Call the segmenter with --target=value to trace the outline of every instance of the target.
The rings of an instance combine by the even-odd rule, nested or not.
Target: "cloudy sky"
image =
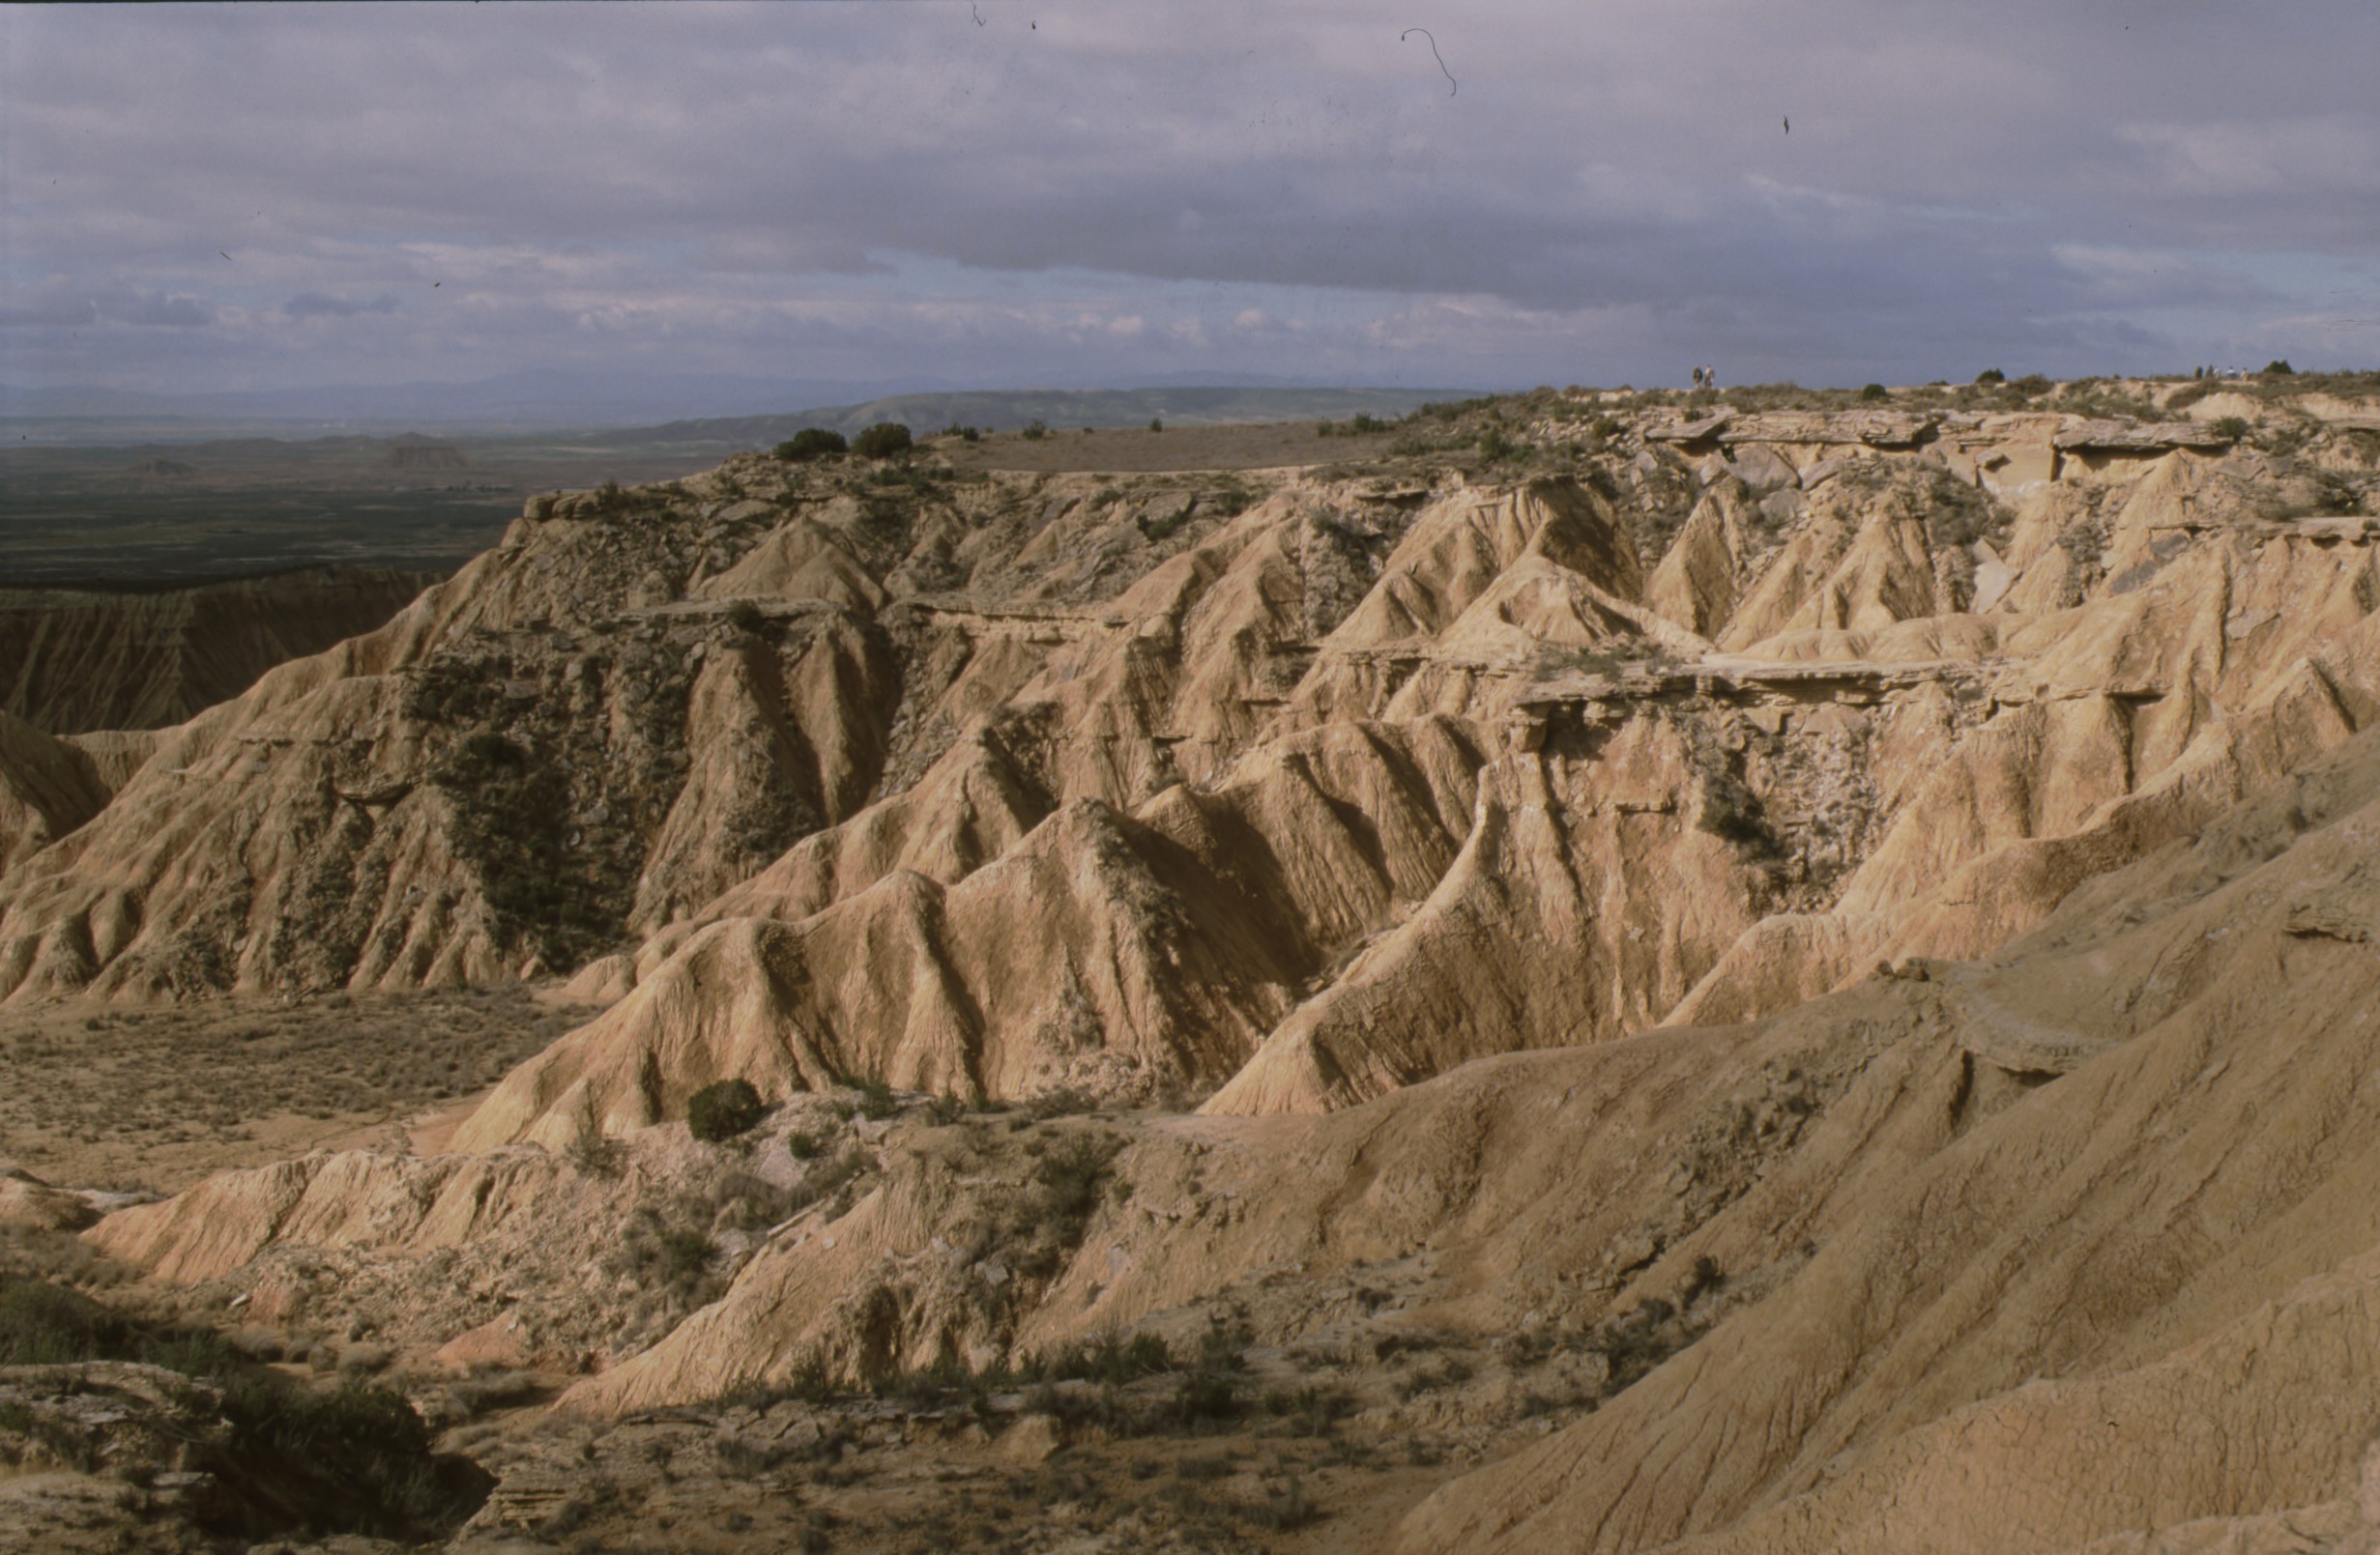
[[[535,370],[610,384],[682,374],[883,387],[1117,386],[1233,379],[1421,386],[1673,383],[1706,360],[1729,382],[1965,379],[1977,371],[2184,370],[2196,361],[2380,366],[2380,7],[2365,0],[1776,4],[1776,0],[1308,0],[1299,4],[908,0],[908,4],[0,8],[0,382],[165,391],[466,380]]]

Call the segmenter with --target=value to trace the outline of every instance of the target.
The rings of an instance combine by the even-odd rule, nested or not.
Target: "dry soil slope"
[[[1799,1182],[1792,1231],[1817,1247],[1806,1269],[1607,1408],[1530,1453],[1448,1486],[1408,1526],[1408,1548],[1886,1550],[1925,1547],[2078,1548],[2104,1537],[2345,1500],[2380,1423],[2380,1153],[2371,1146],[2372,1070],[2380,1024],[2380,749],[2367,734],[2175,847],[2089,887],[1990,968],[1937,980],[1938,1028],[1970,1069],[2013,1067],[2027,1091],[1952,1141],[1858,1191]],[[1788,1203],[1755,1192],[1711,1229]]]
[[[934,1131],[890,1140],[882,1179],[846,1212],[806,1216],[763,1237],[721,1301],[572,1393],[572,1406],[622,1411],[709,1397],[821,1361],[841,1371],[882,1371],[1121,1329],[1225,1293],[1275,1342],[1326,1328],[1358,1285],[1402,1281],[1401,1321],[1485,1334],[1571,1330],[1684,1287],[1698,1257],[1727,1274],[1711,1330],[1615,1398],[1524,1454],[1455,1481],[1412,1518],[1410,1549],[2084,1549],[2098,1541],[2344,1503],[2380,1425],[2380,736],[2365,734],[2142,861],[2095,881],[1988,965],[1930,964],[1751,1026],[1660,1030],[1589,1048],[1505,1055],[1322,1118],[1152,1120],[1130,1126],[1118,1191],[1055,1281],[1010,1308],[987,1298],[980,1227],[999,1203]],[[376,1244],[400,1260],[513,1217],[553,1176],[462,1194],[515,1156],[500,1151],[415,1192],[327,1157],[287,1179],[252,1172],[102,1224],[94,1238],[168,1275],[218,1276],[274,1239]],[[264,1224],[213,1245],[250,1197]]]
[[[2380,749],[2365,735],[2330,762],[2088,892],[1993,965],[1875,985],[1759,1027],[1659,1032],[1596,1049],[1501,1058],[1317,1122],[1189,1126],[1141,1143],[1124,1167],[1135,1188],[1019,1332],[1046,1341],[1131,1321],[1258,1275],[1270,1292],[1377,1261],[1414,1257],[1429,1271],[1413,1318],[1493,1331],[1605,1312],[1681,1288],[1692,1258],[1712,1256],[1740,1293],[1713,1332],[1547,1445],[1450,1484],[1408,1527],[1410,1549],[2043,1549],[2344,1501],[2380,1425],[2380,1166],[2370,1077],[2380,1051]],[[973,1207],[924,1177],[761,1253],[720,1305],[573,1396],[587,1407],[640,1408],[785,1372],[801,1359],[928,1361],[973,1304],[934,1276],[936,1237],[957,1244]],[[1275,1295],[1251,1301],[1293,1332],[1330,1308]]]

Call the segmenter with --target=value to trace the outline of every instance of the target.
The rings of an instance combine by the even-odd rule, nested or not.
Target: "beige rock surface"
[[[2333,522],[2346,476],[2312,453],[2151,447],[2032,412],[1928,422],[1728,421],[1802,476],[1799,504],[1755,504],[1727,472],[1623,443],[1630,477],[1422,482],[1292,475],[1231,497],[1064,477],[921,498],[894,527],[865,492],[789,492],[685,554],[585,515],[543,514],[431,610],[173,734],[94,822],[0,878],[18,992],[106,983],[135,951],[130,905],[63,949],[44,915],[130,797],[162,830],[164,774],[308,696],[355,725],[392,714],[393,663],[488,665],[561,625],[533,562],[619,592],[607,629],[702,632],[662,736],[617,750],[682,757],[689,778],[650,809],[616,937],[575,986],[610,1006],[509,1076],[440,1156],[350,1152],[223,1176],[84,1233],[156,1285],[368,1326],[428,1365],[535,1361],[576,1372],[564,1414],[610,1420],[738,1395],[1015,1362],[1105,1335],[1195,1336],[1228,1322],[1263,1351],[1363,1369],[1428,1345],[1476,1345],[1487,1373],[1402,1370],[1395,1421],[1500,1422],[1405,1521],[1396,1547],[1419,1551],[2367,1548],[2380,1400],[2380,563],[2365,528]],[[696,1145],[680,1123],[694,1089],[747,1078],[774,1110],[743,1142]],[[786,847],[733,855],[712,842],[768,792],[814,809]],[[707,1237],[698,1277],[678,1287],[609,1251],[669,1228]],[[530,730],[639,727],[608,688]],[[465,805],[408,833],[457,880]],[[1035,1426],[1010,1458],[1062,1464],[1074,1447]],[[448,674],[459,706],[525,675]],[[496,904],[468,912],[498,971]],[[1552,1374],[1577,1379],[1572,1403],[1528,1401]]]

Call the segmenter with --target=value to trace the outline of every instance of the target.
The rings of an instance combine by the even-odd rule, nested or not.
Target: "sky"
[[[1966,380],[1985,367],[2065,376],[2290,360],[2301,368],[2380,366],[2380,7],[2365,0],[1774,4],[1774,0],[1464,0],[1458,4],[882,0],[868,4],[0,7],[0,384],[176,393],[549,376],[600,387],[716,379],[822,388],[1093,387],[1259,381],[1381,386],[1676,385],[1705,362],[1727,383]]]

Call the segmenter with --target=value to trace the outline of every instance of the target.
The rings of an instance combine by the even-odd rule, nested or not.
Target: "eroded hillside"
[[[1536,456],[1123,477],[790,466],[749,455],[689,483],[535,502],[505,543],[368,636],[277,670],[253,691],[169,733],[88,826],[89,789],[50,777],[28,840],[73,832],[0,878],[0,985],[12,998],[441,986],[558,971],[614,1009],[505,1090],[471,1137],[648,1125],[709,1080],[739,1073],[772,1091],[861,1078],[969,1096],[1208,1091],[1224,1112],[1335,1108],[1492,1052],[1767,1013],[1862,976],[1880,957],[1980,954],[2034,923],[2079,880],[2154,847],[2353,733],[2372,710],[2368,431],[2301,418],[2264,442],[2190,419],[2117,424],[2048,412],[1635,412],[1557,396],[1528,404]]]
[[[247,689],[269,667],[321,650],[381,624],[438,577],[433,573],[332,565],[180,589],[113,592],[66,589],[0,590],[0,709],[60,736],[97,731],[152,730],[181,723],[203,709]]]
[[[1019,1415],[1064,1459],[1122,1473],[1111,1445],[1198,1423],[1265,1438],[1254,1400],[1342,1397],[1351,1440],[1434,1442],[1396,1502],[1409,1549],[1932,1548],[2158,1549],[2357,1530],[2380,1338],[2370,1318],[2373,899],[2365,878],[2380,798],[2380,406],[2341,394],[2194,395],[2165,386],[1839,402],[1548,393],[1413,418],[1378,463],[1113,475],[740,459],[684,483],[535,501],[504,543],[369,635],[297,663],[114,763],[2,724],[18,843],[0,883],[0,984],[11,1005],[408,990],[563,976],[585,1021],[506,1076],[436,1152],[348,1151],[232,1173],[100,1222],[85,1242],[189,1308],[370,1339],[385,1365],[511,1367],[562,1381],[569,1420],[703,1406],[730,1436],[840,1429],[892,1456],[936,1435],[1008,1454]],[[1298,1460],[1334,1500],[1301,1548],[1383,1536],[1355,1510],[1380,1466]],[[767,1119],[728,1146],[688,1138],[692,1098],[724,1080],[753,1084]],[[550,1514],[530,1452],[479,1523],[489,1538]],[[1130,1334],[1153,1336],[1132,1375],[1023,1368]],[[912,1388],[902,1429],[870,1435],[895,1384]]]

